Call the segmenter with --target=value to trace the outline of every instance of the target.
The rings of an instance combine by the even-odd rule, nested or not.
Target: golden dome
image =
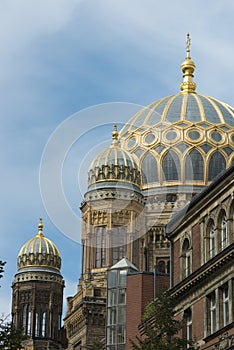
[[[133,155],[128,152],[120,147],[119,138],[119,134],[117,130],[117,126],[115,123],[114,128],[112,135],[113,140],[111,145],[106,149],[100,152],[93,161],[90,166],[88,179],[89,187],[94,184],[105,181],[106,182],[114,182],[118,181],[128,182],[132,183],[136,185],[140,185],[140,173],[137,165]]]
[[[60,270],[61,264],[60,252],[54,243],[43,235],[43,228],[42,219],[41,217],[38,226],[38,234],[23,245],[19,252],[18,257],[18,270],[25,268],[35,267],[39,267],[44,268],[46,267],[58,270]]]
[[[231,165],[234,159],[234,109],[227,104],[222,102],[215,98],[199,94],[195,91],[196,85],[193,81],[193,73],[195,69],[195,64],[190,57],[190,38],[188,35],[187,46],[187,56],[181,67],[184,79],[181,85],[181,92],[155,101],[141,110],[129,120],[120,132],[121,140],[121,146],[129,152],[137,157],[139,167],[142,173],[143,189],[154,188],[170,185],[193,185],[202,187],[207,185],[218,173]]]

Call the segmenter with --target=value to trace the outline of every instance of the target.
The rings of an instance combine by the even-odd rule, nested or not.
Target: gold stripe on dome
[[[221,101],[213,97],[211,98],[217,102],[222,105],[222,106],[227,112],[231,114],[234,119],[234,114],[233,107],[225,103],[224,103]],[[223,122],[226,124],[226,121]]]
[[[172,95],[172,96],[169,100],[165,107],[164,108],[162,115],[162,116],[161,120],[163,121],[167,121],[167,118],[166,117],[169,109],[172,103],[178,95]]]
[[[197,95],[194,95],[195,98],[197,102],[200,114],[200,120],[202,121],[206,121],[205,113],[202,102],[201,101],[199,97],[199,95],[195,94]]]
[[[38,253],[42,253],[42,242],[44,242],[46,246],[47,250],[46,252],[47,254],[51,254],[49,246],[53,251],[54,255],[56,255],[60,256],[60,253],[58,249],[52,241],[48,239],[44,236],[42,237],[38,237],[38,235],[28,241],[20,250],[18,256],[20,256],[24,254],[35,253],[36,248],[35,247],[35,246],[39,239],[39,248]]]
[[[188,98],[188,94],[184,94],[183,97],[181,111],[181,118],[179,119],[183,120],[186,120],[187,102]]]
[[[208,101],[209,101],[209,102],[213,107],[217,113],[220,119],[220,123],[225,123],[225,121],[221,112],[219,108],[214,102],[214,101],[207,96],[202,95],[202,97]]]
[[[155,101],[147,107],[150,109],[150,110],[147,116],[144,121],[143,125],[146,126],[148,125],[148,121],[153,114],[154,114],[156,109],[160,104],[164,102],[164,100],[168,98],[169,97],[164,97],[166,98],[163,98],[157,101]],[[152,109],[151,107],[152,105]]]

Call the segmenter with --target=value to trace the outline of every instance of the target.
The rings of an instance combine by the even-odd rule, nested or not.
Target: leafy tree
[[[15,328],[12,322],[8,322],[6,317],[1,316],[0,319],[0,349],[7,349],[16,350],[21,349],[23,348],[21,344],[23,340],[25,340],[28,338],[24,333],[22,329],[19,330],[15,329]],[[4,267],[6,263],[1,260],[0,261],[0,278],[2,278],[3,277]]]
[[[7,262],[3,262],[1,259],[0,262],[0,278],[2,278],[3,277],[4,267],[6,263]]]
[[[15,329],[14,325],[10,322],[7,322],[2,316],[0,319],[0,349],[7,349],[16,350],[21,349],[24,347],[21,345],[22,341],[27,339],[27,336],[24,334],[22,329],[20,330]]]
[[[16,329],[12,323],[11,322],[7,322],[2,316],[0,319],[0,349],[21,349],[23,348],[21,344],[24,339],[25,341],[28,337],[24,333],[22,329]]]
[[[102,350],[103,348],[103,344],[100,340],[96,339],[98,340],[94,340],[91,346],[87,348],[90,350]]]
[[[168,290],[159,294],[155,301],[151,303],[146,307],[145,312],[143,318],[143,322],[141,325],[144,336],[142,338],[136,337],[137,341],[135,342],[131,340],[132,348],[134,350],[180,350],[187,349],[187,341],[179,336],[179,332],[183,329],[184,325],[184,321],[175,320],[174,316],[175,314],[173,308],[173,301]],[[192,343],[190,349],[194,349]]]

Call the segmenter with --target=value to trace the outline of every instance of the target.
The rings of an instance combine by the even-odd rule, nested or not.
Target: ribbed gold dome
[[[54,243],[43,235],[43,228],[42,219],[41,217],[38,226],[38,234],[23,245],[19,252],[18,257],[18,270],[25,268],[32,267],[47,267],[55,269],[60,271],[61,263],[60,252]]]
[[[105,149],[98,154],[91,164],[89,170],[89,176],[88,180],[89,186],[99,182],[123,181],[132,183],[136,185],[140,185],[140,173],[137,165],[133,155],[121,148],[118,139],[119,135],[118,133],[116,123],[114,126],[114,130],[112,134],[113,140],[112,144],[106,149]]]
[[[129,152],[137,157],[137,163],[142,173],[143,189],[171,185],[185,185],[206,186],[218,173],[231,165],[234,159],[234,109],[228,105],[212,97],[196,93],[196,85],[193,80],[193,74],[196,67],[190,56],[190,39],[188,35],[187,46],[187,56],[182,64],[183,79],[180,92],[155,101],[141,110],[129,120],[120,132],[121,140],[121,146]]]

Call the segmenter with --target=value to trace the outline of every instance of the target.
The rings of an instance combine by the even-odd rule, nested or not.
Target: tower
[[[139,238],[143,226],[142,215],[144,208],[144,200],[140,190],[140,173],[134,157],[120,147],[119,136],[116,124],[112,136],[113,140],[110,146],[97,155],[90,166],[88,178],[88,190],[81,205],[82,217],[82,234],[83,260],[82,275],[79,281],[78,291],[76,295],[68,300],[68,307],[65,322],[69,343],[68,349],[87,347],[96,339],[105,340],[105,321],[106,307],[107,269],[116,263],[126,255],[138,266],[142,265],[141,255],[137,254],[139,250]]]
[[[23,344],[26,350],[61,349],[60,336],[62,310],[64,282],[60,273],[61,259],[59,251],[55,244],[44,236],[43,229],[42,218],[40,218],[37,235],[24,244],[18,255],[18,270],[15,276],[12,286],[12,309],[13,323],[17,329],[23,328],[25,333],[29,337]]]

